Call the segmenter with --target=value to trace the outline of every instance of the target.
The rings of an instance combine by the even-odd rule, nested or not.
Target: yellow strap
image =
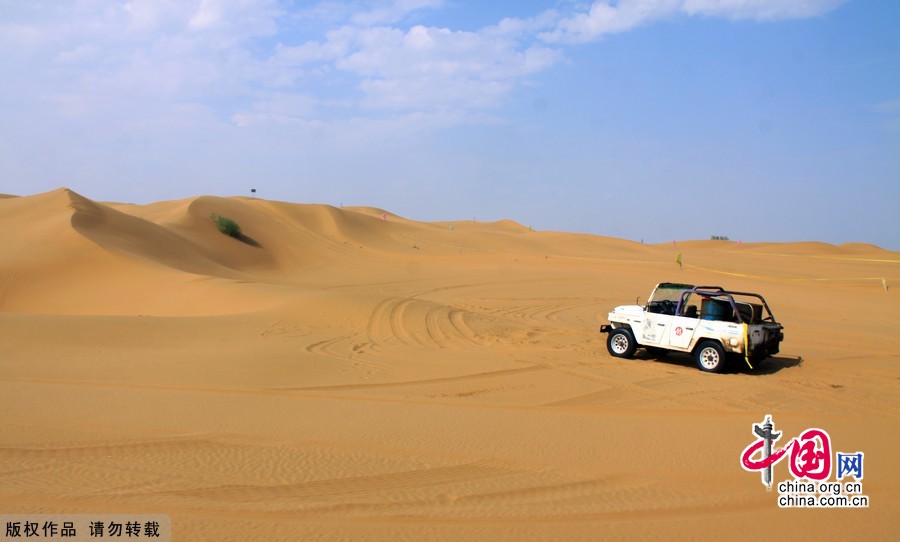
[[[752,371],[754,369],[749,360],[749,349],[748,330],[748,326],[745,322],[743,325],[742,323],[744,334],[744,343],[745,361]]]

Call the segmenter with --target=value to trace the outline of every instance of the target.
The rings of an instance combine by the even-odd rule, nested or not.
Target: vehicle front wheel
[[[634,355],[637,347],[633,334],[628,328],[618,328],[609,332],[607,343],[608,350],[611,355],[615,357],[630,358]]]
[[[695,351],[695,359],[700,370],[705,372],[720,373],[724,369],[726,357],[723,348],[718,343],[709,341],[700,344]]]

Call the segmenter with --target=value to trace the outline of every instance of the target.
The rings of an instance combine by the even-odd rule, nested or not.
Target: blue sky
[[[253,186],[261,197],[285,201],[378,206],[417,220],[510,218],[535,228],[584,232],[653,242],[726,236],[747,241],[869,242],[900,251],[900,2],[889,0],[698,0],[542,1],[384,0],[324,1],[230,0],[0,1],[0,193],[31,194],[66,186],[94,199],[142,203],[204,194],[247,195]]]

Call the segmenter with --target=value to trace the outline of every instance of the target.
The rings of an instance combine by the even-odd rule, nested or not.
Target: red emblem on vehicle
[[[676,327],[675,332],[676,335],[679,336],[682,334],[683,330],[681,327]]]

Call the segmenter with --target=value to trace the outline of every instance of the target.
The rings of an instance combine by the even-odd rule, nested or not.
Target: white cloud
[[[364,77],[360,87],[365,95],[363,102],[366,106],[402,109],[432,109],[455,108],[463,110],[481,109],[498,106],[507,95],[521,83],[522,78],[547,68],[560,58],[560,54],[552,49],[536,46],[524,46],[519,42],[478,32],[453,31],[446,28],[415,26],[405,32],[395,28],[381,27],[362,29],[356,34],[351,52],[336,62],[336,68]]]
[[[479,30],[470,31],[408,23],[418,14],[446,6],[446,0],[329,0],[301,9],[279,0],[130,0],[114,4],[103,0],[76,0],[52,5],[12,2],[4,5],[4,18],[0,22],[0,66],[8,76],[0,82],[0,90],[24,104],[36,96],[35,108],[51,107],[66,118],[86,118],[96,114],[114,122],[121,117],[145,118],[151,113],[162,118],[175,118],[163,111],[215,111],[223,122],[247,126],[268,121],[297,124],[300,120],[333,123],[372,116],[379,119],[439,119],[434,126],[445,126],[447,122],[495,121],[490,111],[505,104],[531,77],[561,61],[566,44],[593,40],[668,17],[699,16],[751,19],[771,19],[815,16],[833,9],[844,0],[642,0],[596,1],[574,10],[565,3],[527,19],[507,18]]]
[[[225,44],[230,45],[248,39],[275,35],[278,31],[278,22],[286,13],[277,0],[202,0],[188,22],[188,26],[191,30],[206,33],[206,39],[213,35],[220,45]]]
[[[56,56],[56,60],[61,63],[78,63],[85,62],[97,57],[100,51],[96,46],[88,44],[82,44],[71,49],[60,51]]]
[[[693,16],[712,16],[730,19],[775,20],[814,17],[828,12],[849,0],[618,0],[595,0],[587,9],[560,18],[554,27],[542,33],[541,38],[549,42],[578,43],[593,41],[607,35],[626,31],[665,18],[682,15]]]
[[[136,32],[142,34],[171,31],[183,25],[185,18],[189,16],[194,9],[193,2],[180,2],[176,0],[130,0],[121,4],[121,13],[113,12],[113,17],[121,16],[125,23],[125,27],[131,32]]]
[[[222,14],[216,2],[208,0],[202,0],[196,13],[190,18],[188,25],[191,29],[203,29],[214,25],[222,20]]]
[[[676,13],[681,0],[624,0],[615,4],[603,1],[594,2],[588,11],[576,14],[561,20],[553,31],[547,33],[543,36],[550,41],[565,41],[578,42],[589,41],[606,34],[621,32],[629,30],[637,26]]]
[[[237,113],[232,116],[232,120],[239,128],[270,121],[281,123],[304,122],[312,116],[316,109],[318,101],[314,96],[292,93],[272,92],[260,97],[253,105],[250,112]]]
[[[254,39],[269,36],[276,32],[280,8],[274,0],[212,0],[194,1],[132,0],[121,4],[87,0],[61,4],[56,9],[22,14],[17,25],[28,29],[30,46],[7,56],[0,44],[0,63],[4,65],[27,64],[28,69],[7,70],[16,74],[6,82],[18,92],[48,97],[49,103],[65,104],[65,111],[72,111],[76,102],[80,112],[101,111],[111,102],[131,101],[136,116],[148,109],[148,100],[176,106],[186,102],[214,102],[219,98],[250,93],[260,72],[259,61],[252,57],[247,45]],[[5,22],[0,22],[0,43],[10,39]]]
[[[444,6],[446,2],[442,0],[383,0],[375,2],[369,9],[354,14],[351,18],[352,24],[360,26],[369,26],[395,23],[401,21],[410,14],[414,12],[426,9],[436,9]]]
[[[815,17],[831,11],[849,0],[684,0],[681,11],[689,15],[700,15],[722,17],[732,19],[776,20]]]
[[[529,40],[534,38],[538,33],[545,31],[556,26],[563,17],[557,10],[546,10],[537,15],[525,19],[510,17],[502,19],[496,24],[485,27],[480,32],[486,36],[493,36],[506,38],[525,39]]]

